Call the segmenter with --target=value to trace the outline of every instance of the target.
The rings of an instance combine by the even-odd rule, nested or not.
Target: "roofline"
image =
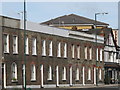
[[[20,19],[18,19],[7,16],[0,15],[0,17],[5,18],[16,20],[19,20],[20,22]]]
[[[89,34],[82,32],[80,32],[80,35],[84,36],[85,34],[87,40],[89,37],[90,40],[90,38],[93,39],[94,40],[95,39],[95,35]],[[43,34],[52,35],[57,36],[64,37],[66,36],[62,36],[48,33],[41,32],[37,31],[33,31],[29,29],[28,29],[25,31],[35,32]],[[105,43],[103,42],[104,38],[100,36],[98,36],[97,40],[98,38],[98,43],[103,44]],[[10,27],[6,26],[1,26],[4,28],[8,28],[20,30],[24,30],[25,29],[19,28]],[[77,33],[77,31],[68,30],[66,29],[61,29],[63,30],[67,30],[69,33],[70,31],[73,32]],[[78,39],[73,37],[68,37],[66,38],[73,39]],[[89,41],[93,42],[95,41],[88,40]],[[67,34],[70,35],[70,33]],[[84,40],[82,39],[81,39],[79,40]],[[48,25],[47,27],[49,27]],[[57,27],[56,29],[58,29]],[[79,33],[78,34],[79,36]],[[92,37],[93,37],[94,38],[92,38]]]
[[[42,22],[40,23],[42,24],[46,24],[52,22],[54,20],[64,17],[64,16],[68,16],[73,14],[68,14],[68,15],[59,16],[55,18]],[[95,21],[96,20],[86,17],[75,14],[72,15],[76,15],[77,17],[81,17],[89,20]],[[108,24],[100,21],[96,21],[96,23],[103,23],[101,24],[99,25],[110,25]]]
[[[90,25],[90,26],[95,24],[50,24],[48,25],[51,26],[83,26],[81,25],[89,26]],[[104,23],[103,25],[101,24],[99,25],[95,25],[98,26],[110,26],[107,24],[105,25]],[[42,25],[42,24],[41,23],[41,25]]]

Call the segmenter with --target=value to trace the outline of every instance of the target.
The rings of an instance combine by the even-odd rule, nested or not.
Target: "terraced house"
[[[22,88],[24,85],[24,80],[25,70],[26,72],[26,86],[32,88],[51,87],[72,86],[94,84],[98,83],[99,84],[103,84],[104,80],[104,56],[103,52],[104,48],[104,38],[99,36],[97,38],[97,47],[96,44],[95,39],[95,35],[89,34],[83,32],[73,31],[74,30],[61,29],[44,25],[39,25],[41,24],[31,22],[27,22],[27,28],[24,32],[23,27],[23,23],[21,20],[2,16],[1,15],[0,20],[2,22],[0,26],[1,27],[0,34],[1,39],[0,42],[1,45],[0,50],[0,58],[2,69],[1,68],[2,75],[0,75],[1,77],[1,82],[2,88]],[[25,54],[24,52],[25,49]]]

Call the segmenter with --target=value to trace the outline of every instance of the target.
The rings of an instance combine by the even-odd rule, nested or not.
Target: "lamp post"
[[[23,79],[24,77],[23,84],[24,90],[26,90],[26,49],[25,45],[26,41],[26,0],[24,0],[24,68],[23,66],[24,70],[24,72]]]
[[[95,28],[95,37],[96,49],[97,52],[97,26],[96,28],[97,24],[96,21],[97,23],[97,15],[103,14],[101,15],[109,14],[105,12],[103,13],[95,13],[95,20],[94,24]],[[96,86],[98,86],[98,73],[97,60],[97,54],[99,53],[96,53]]]
[[[17,13],[19,16],[20,17],[21,16],[22,21],[23,19],[23,12],[22,11]]]

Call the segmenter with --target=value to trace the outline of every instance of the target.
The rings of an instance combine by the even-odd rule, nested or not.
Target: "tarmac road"
[[[120,88],[116,87],[100,87],[96,88],[47,88],[35,89],[30,89],[33,90],[120,90]]]
[[[120,87],[114,86],[110,87],[101,87],[87,88],[83,88],[77,87],[73,88],[75,87],[69,88],[46,88],[32,89],[28,88],[27,90],[120,90]],[[9,90],[24,90],[22,89],[6,89]]]

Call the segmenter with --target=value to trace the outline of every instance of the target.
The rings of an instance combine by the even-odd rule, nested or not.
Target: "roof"
[[[51,27],[47,25],[41,25],[38,23],[27,21],[26,20],[27,25],[26,30],[32,31],[35,32],[39,32],[45,34],[53,35],[62,37],[67,38],[71,38],[80,40],[84,40],[92,42],[94,42],[95,35],[88,34],[83,32],[79,32],[67,29],[63,29],[55,27]],[[104,38],[100,36],[98,38],[98,43],[99,43],[103,44],[104,42]],[[24,21],[21,21],[21,24],[20,29],[24,29],[24,23],[23,25]],[[74,33],[78,35],[80,37],[74,37],[69,34],[74,34]],[[91,37],[94,39],[89,38]]]
[[[113,33],[112,28],[103,28],[101,29],[89,29],[89,31],[86,31],[86,33],[91,34],[96,34],[97,32],[97,35],[101,35],[104,36],[105,42],[107,41],[109,34],[111,34],[113,42],[116,48],[117,51],[118,47],[117,44],[114,38],[114,34]]]
[[[20,19],[15,18],[6,16],[0,15],[1,18],[6,18],[14,20],[16,20],[20,21]]]
[[[96,34],[97,32],[97,35],[102,35],[103,33],[103,35],[106,39],[109,34],[110,32],[111,34],[112,29],[110,28],[103,28],[101,29],[90,29],[87,31],[85,32],[91,34]]]
[[[68,14],[70,15],[66,15],[58,17],[54,19],[52,19],[42,23],[41,24],[51,25],[58,24],[59,25],[60,24],[62,25],[65,24],[63,25],[68,24],[75,24],[73,25],[77,24],[75,25],[80,24],[95,24],[95,20],[91,19],[81,16],[73,14]],[[109,25],[109,24],[102,22],[96,21],[96,25]]]

